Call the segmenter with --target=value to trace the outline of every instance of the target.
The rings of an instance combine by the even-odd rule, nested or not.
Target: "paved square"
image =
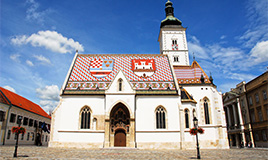
[[[196,159],[196,150],[156,150],[134,149],[122,148],[100,149],[80,149],[58,148],[54,148],[31,146],[18,146],[18,159],[129,159],[162,159]],[[204,159],[245,159],[250,160],[254,159],[263,160],[268,160],[268,149],[236,149],[214,150],[201,150],[201,158]],[[0,159],[12,159],[14,151],[14,146],[0,146]]]

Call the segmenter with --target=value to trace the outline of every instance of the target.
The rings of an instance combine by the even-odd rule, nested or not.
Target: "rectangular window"
[[[37,125],[38,123],[35,119],[34,123],[34,127],[37,128]]]
[[[251,109],[250,112],[252,122],[255,122],[255,116],[254,109]]]
[[[264,130],[262,130],[262,135],[263,141],[267,141],[266,131]]]
[[[22,133],[21,136],[21,140],[25,139],[24,138],[24,133]]]
[[[46,134],[45,142],[47,142],[48,138],[48,136]]]
[[[14,133],[14,140],[16,140],[18,135],[19,134]]]
[[[252,99],[253,98],[249,97],[249,105],[252,106],[253,104]]]
[[[258,132],[255,132],[254,136],[255,134],[255,140],[258,141],[259,141],[259,137]]]
[[[16,119],[16,114],[11,113],[10,119],[10,123],[14,123]]]
[[[33,119],[30,119],[29,122],[29,127],[33,126],[33,121],[34,123]]]
[[[10,139],[11,134],[11,130],[8,130],[7,139]]]
[[[18,115],[17,118],[17,124],[21,123],[20,120],[21,119],[22,121],[22,116]]]
[[[261,108],[259,108],[257,109],[259,120],[259,121],[263,121],[263,118]]]
[[[5,112],[4,111],[0,111],[0,122],[3,122],[5,118]]]
[[[41,128],[42,122],[40,120],[39,123],[38,127]]]
[[[27,134],[27,141],[29,141],[30,135],[29,131]]]
[[[28,125],[28,118],[26,117],[24,117],[23,121],[23,125]]]
[[[267,98],[267,94],[266,90],[264,90],[262,91],[263,95],[263,99],[266,100]]]
[[[44,140],[44,135],[42,135],[42,143]]]
[[[257,103],[259,103],[259,96],[257,92],[255,95],[256,104]]]
[[[32,131],[32,141],[34,141],[34,133]]]

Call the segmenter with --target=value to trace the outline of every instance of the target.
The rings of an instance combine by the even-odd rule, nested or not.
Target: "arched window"
[[[124,80],[120,79],[118,81],[118,91],[122,91],[122,81]]]
[[[81,117],[81,124],[80,128],[83,129],[90,129],[91,112],[90,108],[86,106],[86,107],[83,108],[80,113]]]
[[[93,129],[96,130],[97,128],[97,119],[95,117],[93,120]]]
[[[166,119],[166,112],[164,108],[162,107],[158,107],[156,110],[156,128],[159,129],[165,129],[166,127],[166,122],[165,117]]]
[[[204,108],[205,120],[205,124],[210,124],[209,110],[208,104],[207,100],[204,100]]]
[[[187,109],[185,109],[184,113],[185,111],[185,128],[189,128],[189,110]]]

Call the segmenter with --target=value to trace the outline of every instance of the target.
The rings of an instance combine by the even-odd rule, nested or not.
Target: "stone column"
[[[236,111],[235,106],[236,105],[232,104],[233,113],[235,122],[235,126],[239,125],[238,124],[237,119],[237,115]]]
[[[104,148],[109,148],[110,146],[110,138],[109,140],[110,136],[110,120],[109,119],[105,119],[105,135]]]
[[[231,119],[230,110],[229,106],[226,106],[227,110],[227,117],[228,125],[230,128],[231,124]]]
[[[130,122],[129,134],[129,138],[130,142],[129,140],[129,146],[127,147],[135,148],[135,119],[131,119]]]
[[[246,139],[244,131],[244,122],[243,124],[242,114],[241,107],[239,102],[239,98],[237,98],[237,102],[238,112],[240,122],[241,130],[242,137],[240,138],[242,138],[241,141],[245,144],[246,143]]]

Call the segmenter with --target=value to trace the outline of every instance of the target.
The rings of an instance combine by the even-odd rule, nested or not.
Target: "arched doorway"
[[[129,133],[130,121],[130,114],[128,109],[124,104],[120,103],[116,104],[118,105],[115,105],[110,114],[110,124],[111,134],[113,138],[114,136],[114,146],[117,147],[126,147],[127,145],[127,138]]]

